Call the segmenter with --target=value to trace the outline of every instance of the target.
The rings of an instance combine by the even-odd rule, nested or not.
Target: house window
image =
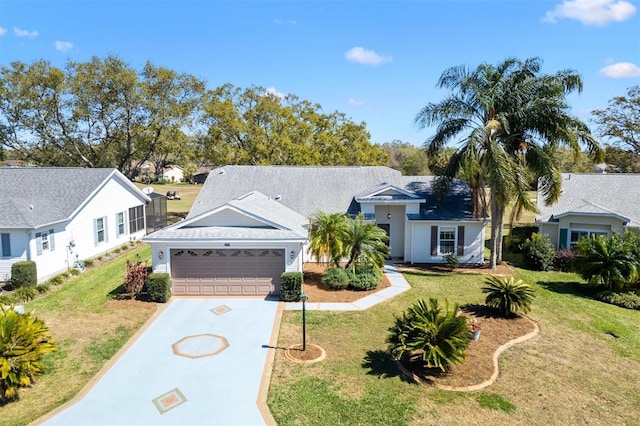
[[[140,206],[130,208],[128,212],[129,214],[129,233],[131,234],[135,233],[144,229],[144,208],[142,205]]]
[[[454,254],[456,247],[456,227],[447,226],[439,227],[439,234],[438,249],[440,255]]]
[[[96,244],[101,243],[106,241],[106,231],[105,222],[106,222],[104,217],[96,219],[95,218],[94,226],[95,232],[95,236],[94,234]]]
[[[11,253],[10,234],[8,233],[3,233],[1,234],[0,235],[0,257],[11,257]]]
[[[116,214],[117,234],[119,236],[124,235],[126,231],[125,224],[125,212],[120,212]]]
[[[39,233],[35,233],[36,241],[36,251],[37,255],[41,255],[45,251],[53,251],[55,248],[55,241],[54,236],[55,238],[54,230],[52,229],[47,232]]]
[[[46,251],[49,250],[49,242],[48,235],[49,234],[45,233],[41,235],[41,245],[42,251]]]
[[[602,231],[577,230],[576,230],[570,230],[570,247],[572,250],[581,238],[594,238],[597,236],[608,236],[608,232]]]

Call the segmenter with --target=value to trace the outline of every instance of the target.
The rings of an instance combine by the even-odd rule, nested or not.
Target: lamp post
[[[300,294],[300,298],[302,302],[302,322],[303,338],[303,342],[302,351],[306,351],[306,304],[307,296],[304,292]]]

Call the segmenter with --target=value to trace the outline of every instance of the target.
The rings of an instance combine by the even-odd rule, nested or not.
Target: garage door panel
[[[214,250],[204,249],[173,249],[171,253],[173,288],[174,295],[257,295],[278,294],[280,277],[285,268],[284,261],[284,250],[266,249],[218,249]]]

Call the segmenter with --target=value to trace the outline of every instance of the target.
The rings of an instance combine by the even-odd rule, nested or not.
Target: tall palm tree
[[[438,103],[429,103],[416,115],[415,122],[421,128],[437,125],[435,134],[424,145],[432,154],[440,151],[452,140],[461,136],[458,147],[444,171],[436,180],[437,187],[444,192],[455,177],[462,177],[470,184],[474,198],[474,213],[476,217],[485,217],[487,207],[483,197],[485,185],[490,188],[491,227],[492,231],[490,266],[493,270],[502,260],[502,233],[505,209],[511,203],[515,203],[517,212],[524,210],[535,211],[535,206],[526,195],[529,183],[538,177],[546,203],[557,201],[561,186],[560,173],[554,153],[559,144],[567,145],[576,150],[580,150],[580,142],[586,142],[591,153],[598,153],[598,145],[591,137],[585,123],[570,115],[566,95],[576,90],[581,92],[582,84],[579,75],[573,71],[562,71],[552,75],[540,75],[541,59],[532,58],[525,61],[509,58],[496,65],[482,64],[475,69],[459,66],[446,69],[438,81],[438,87],[451,89],[453,93]]]
[[[344,268],[355,267],[356,263],[367,264],[371,264],[379,268],[383,267],[386,258],[390,252],[388,244],[388,237],[385,231],[371,222],[366,222],[363,215],[360,214],[349,221],[347,232],[345,238],[345,253],[348,257],[348,261]]]
[[[340,213],[332,213],[316,212],[311,218],[310,243],[309,251],[319,262],[323,260],[333,262],[337,268],[341,259],[345,251],[345,239],[348,231],[347,216]]]

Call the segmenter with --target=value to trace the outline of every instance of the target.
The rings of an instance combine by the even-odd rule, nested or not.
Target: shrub
[[[444,257],[444,260],[447,267],[448,268],[453,271],[454,270],[459,267],[459,260],[455,254],[449,254]]]
[[[543,235],[535,233],[523,243],[521,248],[523,257],[523,261],[526,267],[534,270],[545,271],[549,270],[553,263],[554,253],[554,248],[547,233]]]
[[[553,262],[553,266],[554,270],[565,272],[569,272],[572,271],[573,265],[574,253],[570,250],[563,249],[561,250],[556,250],[554,253]]]
[[[12,292],[13,300],[16,302],[27,302],[34,299],[37,294],[38,294],[38,290],[34,287],[21,287]]]
[[[286,272],[281,275],[280,280],[280,301],[291,302],[299,301],[302,290],[303,276],[302,272]]]
[[[19,261],[12,264],[11,269],[11,283],[13,288],[30,287],[34,287],[37,283],[37,272],[36,263],[33,261]]]
[[[356,272],[350,274],[350,281],[349,286],[355,290],[362,291],[366,291],[374,289],[379,285],[381,276],[375,272],[375,270],[361,270],[356,269]]]
[[[171,296],[171,284],[170,275],[166,273],[152,273],[148,275],[146,284],[147,292],[151,301],[161,303],[167,302]]]
[[[133,261],[127,259],[126,264],[126,270],[124,276],[124,285],[126,293],[131,298],[137,297],[141,292],[148,276],[147,261],[139,261],[141,260]]]
[[[322,283],[328,288],[334,290],[339,290],[347,288],[351,277],[348,271],[344,269],[338,268],[331,268],[324,272],[321,279]]]
[[[13,298],[9,296],[5,295],[0,295],[0,307],[4,307],[11,306],[14,302]]]
[[[588,282],[597,286],[600,285],[611,291],[620,291],[633,285],[638,277],[638,265],[634,257],[633,248],[629,246],[628,242],[618,234],[614,234],[610,237],[598,236],[594,238],[581,238],[574,249],[576,253],[573,263],[574,269]]]
[[[93,259],[87,259],[83,261],[83,264],[85,268],[92,267],[94,264],[95,263]]]
[[[532,234],[538,232],[538,226],[527,225],[525,226],[519,226],[513,227],[508,235],[505,240],[505,245],[508,250],[513,253],[521,253],[521,246],[526,240],[531,238]]]
[[[621,293],[617,293],[610,291],[605,291],[597,294],[596,297],[597,299],[607,303],[622,307],[628,309],[640,310],[640,295],[632,292]]]
[[[504,278],[492,276],[486,279],[485,285],[481,291],[486,294],[485,303],[489,306],[495,308],[505,317],[513,317],[517,312],[526,313],[530,311],[530,306],[535,296],[533,289],[521,280],[515,281],[514,277]]]
[[[41,358],[46,353],[55,351],[55,346],[47,328],[43,321],[33,316],[29,313],[23,314],[17,313],[13,309],[0,306],[0,401],[6,401],[17,398],[17,392],[20,387],[30,386],[36,375],[42,372]]]
[[[70,275],[76,276],[80,274],[81,272],[81,270],[74,268],[69,270]]]
[[[49,283],[43,283],[41,284],[40,284],[35,287],[38,292],[38,293],[43,294],[49,291],[51,286]]]
[[[49,279],[48,282],[51,285],[59,285],[63,283],[66,279],[67,278],[66,275],[62,274],[59,274]]]
[[[465,316],[459,314],[459,309],[457,303],[451,310],[447,301],[444,312],[436,299],[430,299],[429,304],[420,299],[400,315],[396,316],[394,325],[389,328],[389,334],[387,340],[391,354],[397,358],[417,352],[421,353],[423,362],[427,368],[437,368],[445,372],[449,366],[461,362],[464,358],[469,342],[467,335],[467,320]]]

